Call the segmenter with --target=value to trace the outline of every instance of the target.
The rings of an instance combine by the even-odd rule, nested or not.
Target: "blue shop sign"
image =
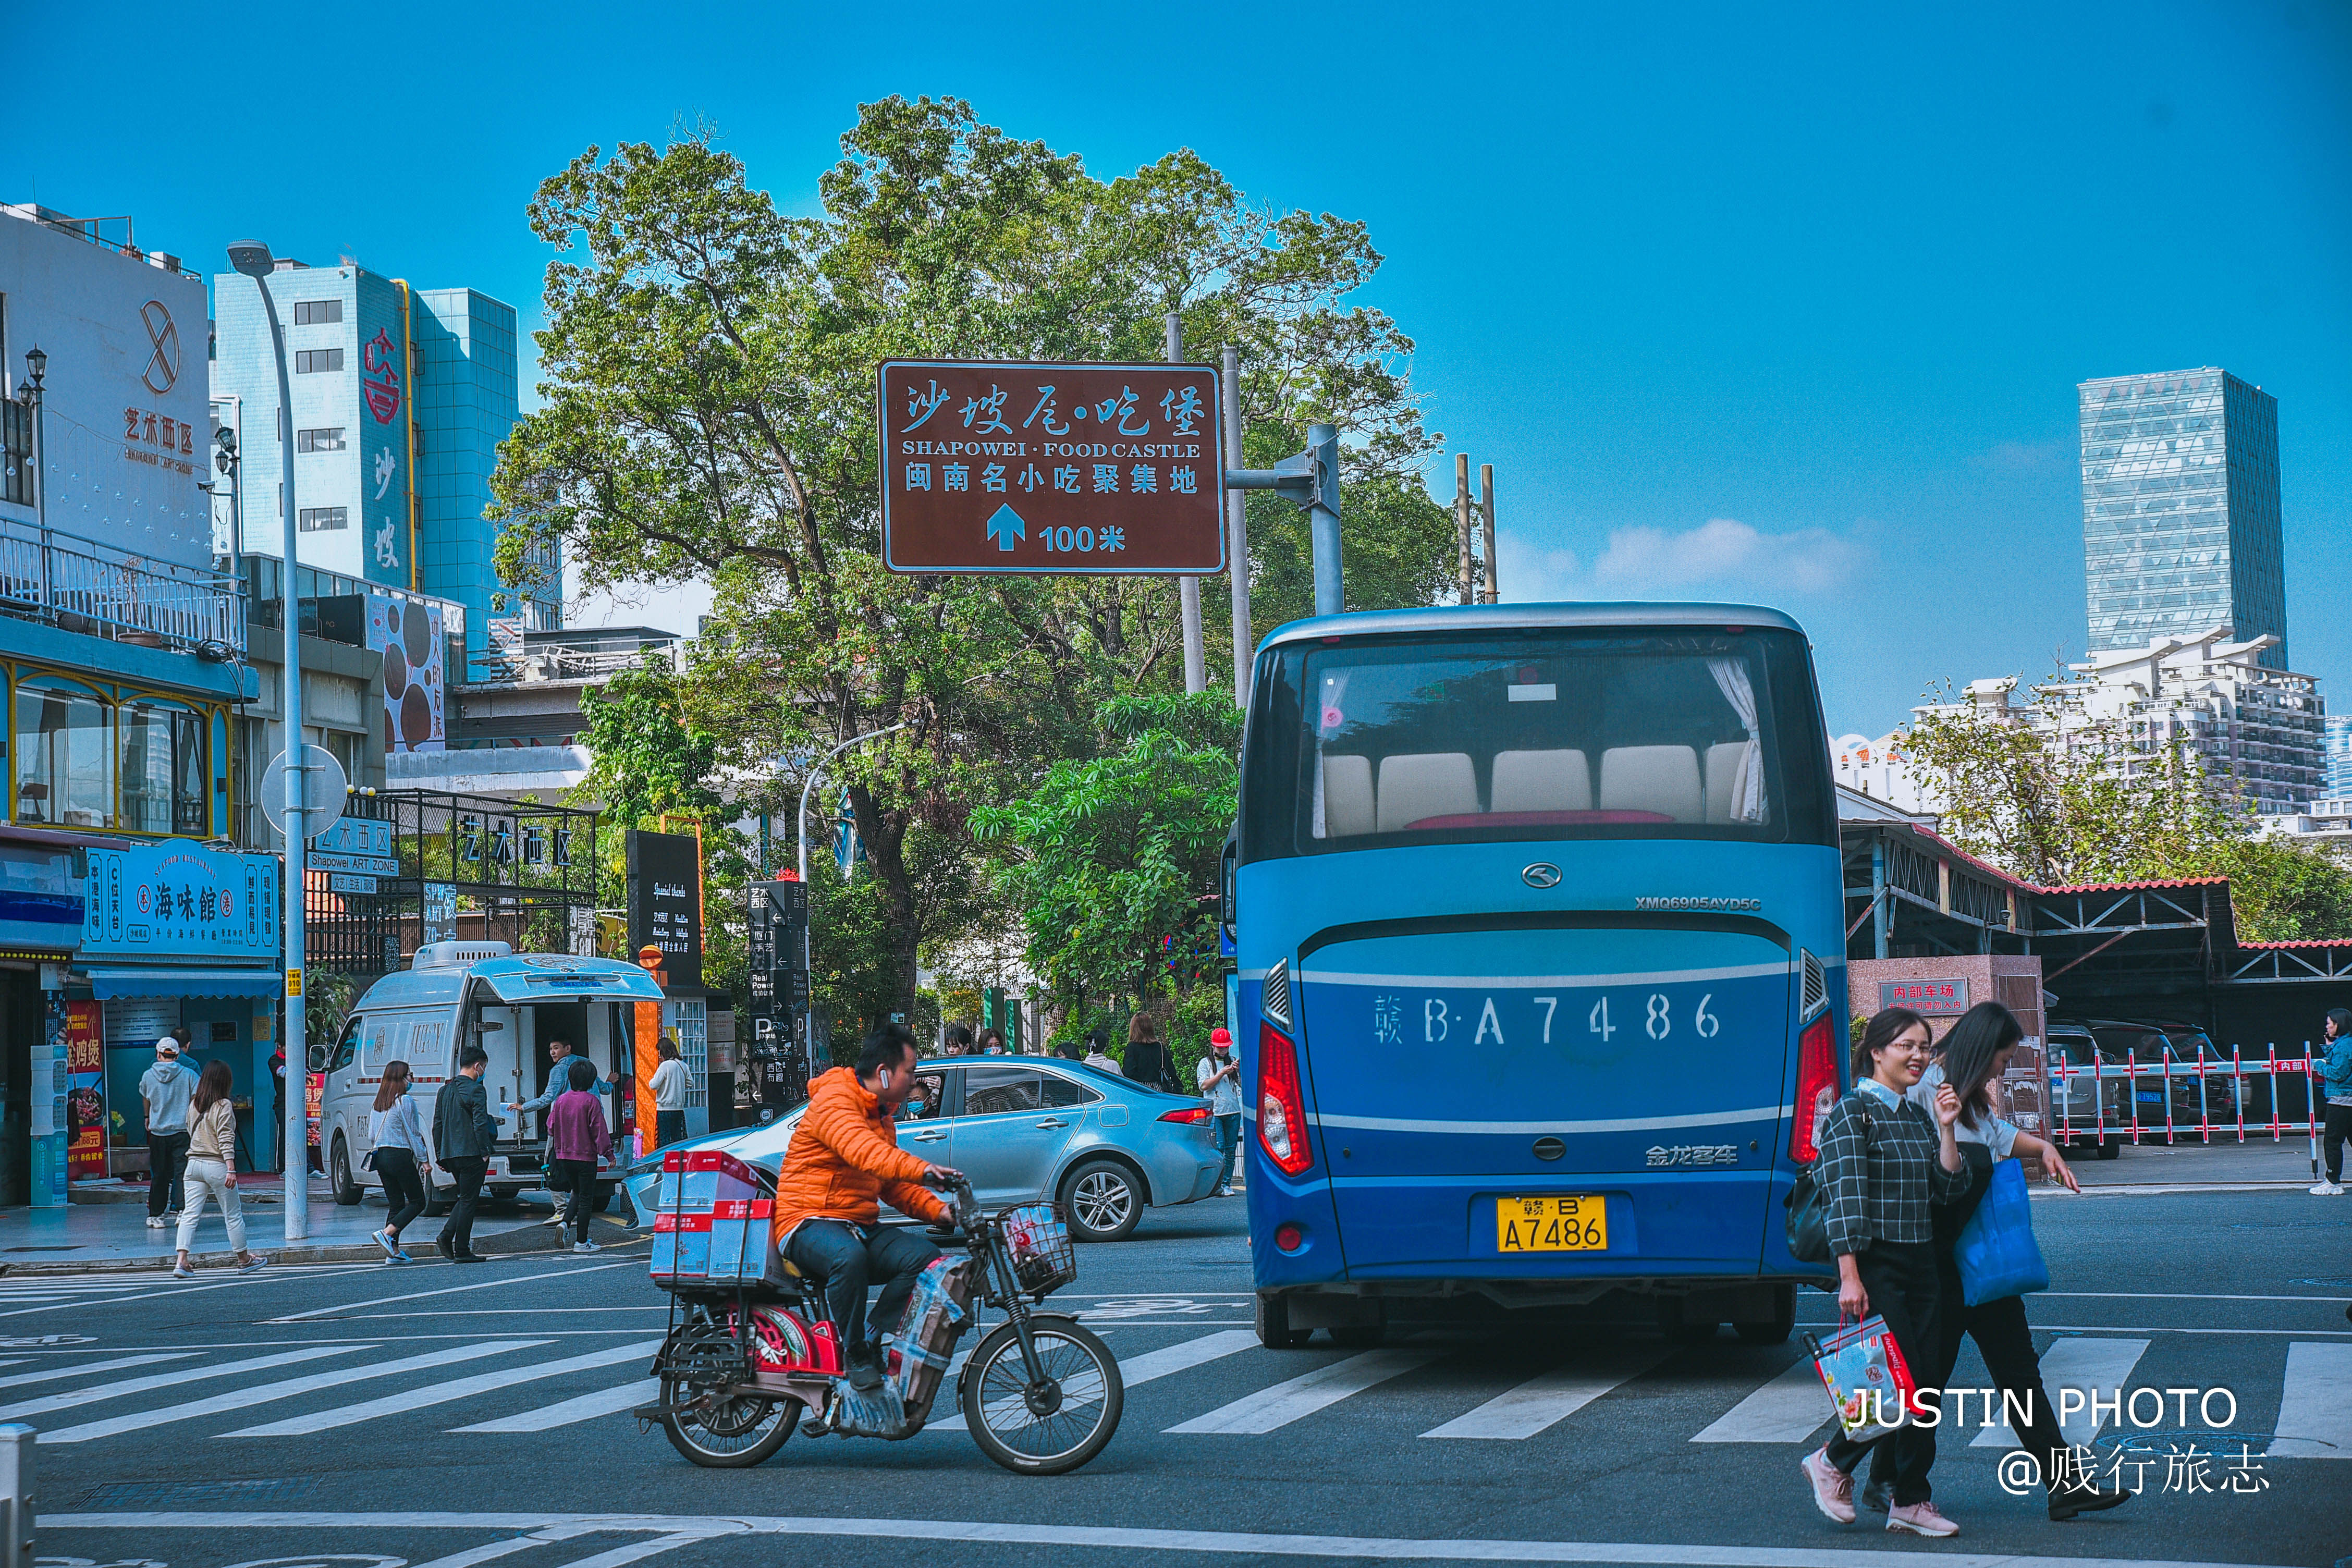
[[[86,911],[80,950],[82,956],[224,959],[272,963],[278,956],[278,861],[274,856],[211,849],[194,839],[87,849]]]

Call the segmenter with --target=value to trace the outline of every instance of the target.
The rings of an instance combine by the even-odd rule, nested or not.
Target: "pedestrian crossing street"
[[[1332,1419],[1409,1425],[1430,1440],[1523,1442],[1612,1415],[1618,1403],[1668,1390],[1677,1411],[1708,1407],[1685,1436],[1694,1444],[1806,1445],[1823,1435],[1829,1406],[1811,1362],[1801,1355],[1775,1374],[1754,1383],[1755,1356],[1633,1340],[1506,1365],[1494,1341],[1428,1332],[1367,1352],[1265,1352],[1251,1331],[1227,1328],[1143,1349],[1141,1329],[1114,1335],[1129,1398],[1125,1421],[1178,1438],[1260,1436]],[[618,1418],[658,1392],[645,1370],[661,1339],[522,1333],[451,1340],[436,1348],[364,1341],[224,1348],[63,1351],[0,1356],[0,1423],[29,1423],[44,1444],[74,1445],[154,1430],[184,1439],[300,1438],[419,1414],[455,1436],[534,1434]],[[2352,1341],[2335,1339],[2261,1347],[2258,1377],[2228,1380],[2240,1405],[2233,1427],[2273,1458],[2352,1460]],[[2042,1356],[2052,1395],[2077,1388],[2109,1403],[2134,1387],[2185,1384],[2198,1355],[2179,1343],[2150,1359],[2151,1339],[2121,1332],[2054,1338]],[[1983,1427],[1972,1405],[1970,1447],[2008,1447],[2013,1439],[2005,1426]],[[950,1384],[924,1436],[961,1431]],[[2087,1408],[2064,1421],[2068,1440],[2088,1445],[2100,1430]],[[1615,1409],[1651,1421],[1659,1400]],[[1136,1391],[1166,1384],[1147,1400]]]

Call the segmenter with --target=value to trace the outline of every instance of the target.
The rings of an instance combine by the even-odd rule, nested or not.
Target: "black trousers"
[[[1885,1318],[1917,1387],[1934,1386],[1942,1344],[1938,1312],[1941,1287],[1932,1242],[1899,1243],[1874,1240],[1866,1250],[1855,1255],[1859,1276],[1869,1299],[1869,1310]],[[1893,1501],[1897,1506],[1912,1506],[1931,1499],[1928,1474],[1935,1458],[1936,1433],[1912,1421],[1868,1443],[1854,1443],[1840,1432],[1830,1439],[1825,1451],[1830,1463],[1849,1475],[1873,1448],[1881,1450],[1894,1486]],[[1880,1457],[1873,1456],[1874,1479],[1879,1479]]]
[[[877,1226],[859,1228],[839,1221],[815,1219],[803,1222],[793,1231],[789,1243],[790,1259],[806,1277],[824,1280],[828,1314],[841,1333],[845,1354],[857,1354],[867,1344],[866,1295],[870,1280],[879,1276],[884,1283],[874,1311],[880,1321],[895,1329],[919,1274],[941,1254],[919,1234]]]
[[[446,1157],[441,1163],[456,1181],[457,1190],[455,1201],[439,1236],[450,1242],[452,1251],[461,1255],[470,1252],[470,1235],[479,1195],[486,1176],[488,1159],[483,1156]]]
[[[593,1160],[584,1161],[555,1159],[550,1161],[552,1169],[568,1176],[570,1183],[563,1214],[573,1243],[587,1240],[593,1204],[596,1164]]]
[[[665,1148],[682,1141],[686,1136],[686,1114],[683,1110],[656,1110],[656,1146]]]
[[[2008,1297],[1968,1307],[1957,1265],[1948,1244],[1936,1244],[1940,1291],[1935,1364],[1926,1369],[1913,1367],[1919,1386],[1948,1388],[1957,1365],[1963,1335],[1975,1341],[1996,1394],[1993,1411],[2009,1415],[2021,1447],[2036,1458],[2045,1487],[2053,1489],[2060,1477],[2067,1475],[2067,1443],[2060,1429],[2056,1409],[2043,1385],[2022,1297]],[[1984,1418],[1979,1399],[1967,1399],[1964,1412],[1948,1396],[1944,1402],[1944,1417],[1956,1443],[1969,1441]],[[1894,1479],[1893,1457],[1883,1445],[1873,1458],[1869,1479],[1873,1483]],[[1965,1415],[1967,1425],[1954,1425]]]
[[[2323,1144],[2326,1179],[2335,1184],[2341,1181],[2343,1150],[2347,1138],[2352,1138],[2352,1106],[2324,1105]]]
[[[374,1151],[374,1168],[382,1180],[390,1214],[386,1228],[397,1237],[427,1205],[423,1180],[412,1151],[406,1146],[378,1146]]]
[[[151,1176],[147,1207],[150,1218],[161,1217],[168,1208],[175,1211],[184,1207],[184,1175],[191,1140],[187,1132],[163,1133],[150,1131],[146,1138],[151,1158]]]

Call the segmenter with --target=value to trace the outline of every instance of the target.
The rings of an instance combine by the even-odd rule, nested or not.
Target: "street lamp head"
[[[252,239],[233,241],[227,248],[230,264],[236,272],[259,279],[268,277],[274,269],[274,261],[268,243]]]
[[[37,394],[39,390],[43,381],[47,355],[37,345],[26,352],[26,358],[30,385]]]

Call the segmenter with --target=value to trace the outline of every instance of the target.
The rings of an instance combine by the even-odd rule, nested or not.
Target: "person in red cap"
[[[1196,1076],[1200,1090],[1213,1116],[1223,1163],[1213,1196],[1233,1196],[1232,1179],[1242,1120],[1242,1105],[1239,1083],[1240,1064],[1234,1055],[1232,1037],[1228,1030],[1221,1026],[1211,1032],[1209,1051],[1197,1064]]]

